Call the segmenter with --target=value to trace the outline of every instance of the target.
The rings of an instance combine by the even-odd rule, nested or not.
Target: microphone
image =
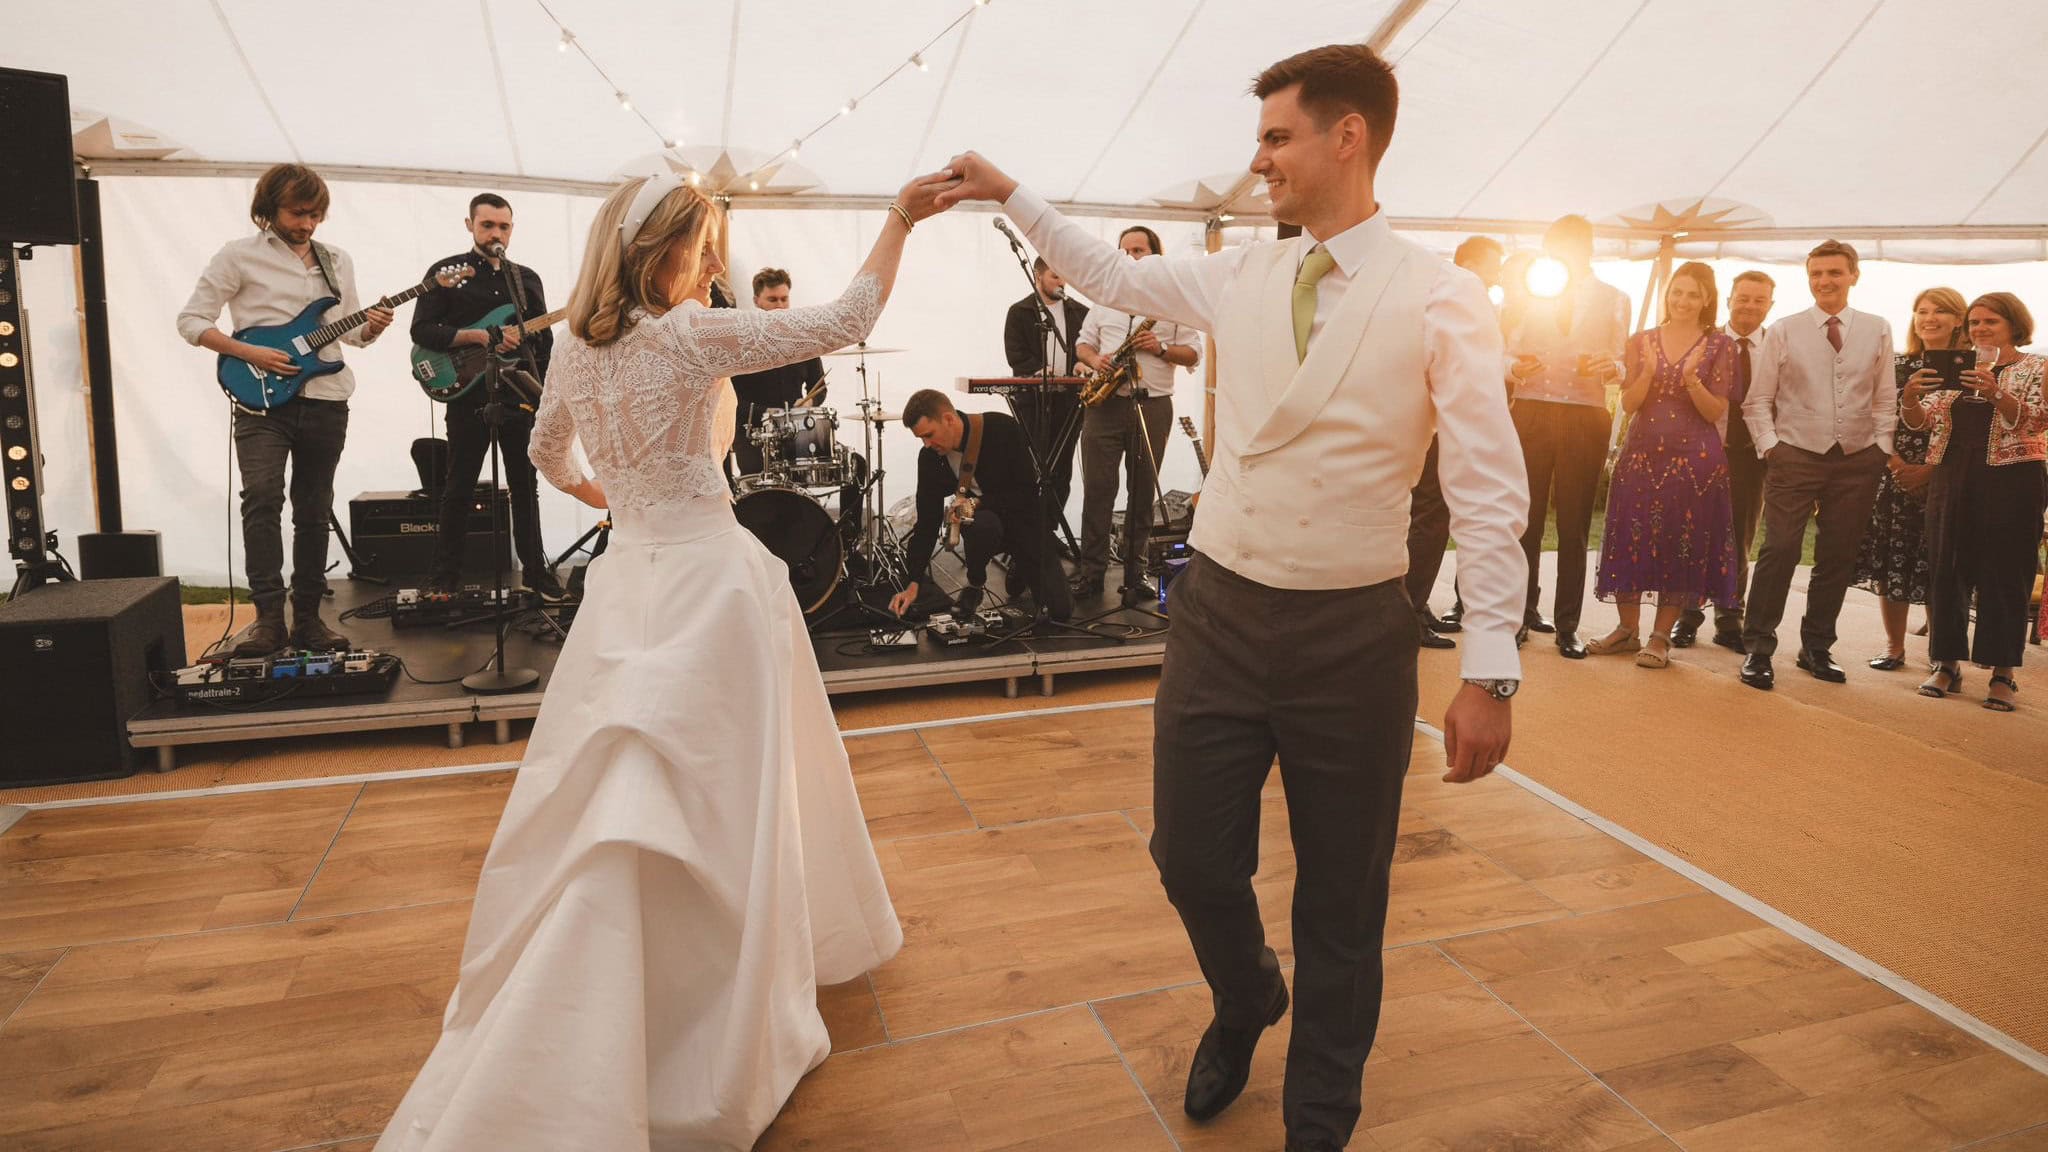
[[[1006,220],[999,216],[993,220],[994,227],[1000,232],[1007,237],[1013,250],[1021,250],[1022,242],[1008,224]]]
[[[484,247],[485,254],[495,259],[501,259],[505,256],[506,249],[505,245],[501,242],[492,242]]]

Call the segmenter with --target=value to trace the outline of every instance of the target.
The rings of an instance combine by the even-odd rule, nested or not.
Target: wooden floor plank
[[[302,919],[468,899],[473,895],[484,858],[517,774],[507,771],[368,783],[294,915]]]
[[[847,739],[846,744],[858,794],[870,836],[876,841],[973,829],[973,816],[955,793],[917,731],[906,731]]]

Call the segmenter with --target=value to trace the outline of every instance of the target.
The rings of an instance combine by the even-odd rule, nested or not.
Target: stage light
[[[1554,258],[1545,256],[1538,258],[1531,263],[1525,275],[1525,286],[1531,295],[1540,299],[1554,299],[1562,295],[1572,279],[1569,267]]]
[[[749,189],[752,191],[758,191],[760,187],[758,180],[749,180]]]
[[[928,71],[929,67],[922,57],[920,53],[914,53],[910,59],[910,63],[921,71]]]

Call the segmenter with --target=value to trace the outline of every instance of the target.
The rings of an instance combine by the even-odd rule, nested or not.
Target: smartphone
[[[1923,354],[1923,368],[1941,373],[1942,381],[1933,386],[1936,390],[1966,390],[1961,378],[1962,371],[1974,368],[1976,364],[1975,351],[1970,348],[1955,349],[1926,349]]]

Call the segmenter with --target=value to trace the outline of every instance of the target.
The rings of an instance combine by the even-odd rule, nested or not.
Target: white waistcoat
[[[1425,374],[1424,305],[1440,271],[1439,258],[1405,239],[1390,235],[1369,257],[1299,364],[1295,360],[1291,308],[1296,246],[1281,241],[1255,245],[1224,294],[1216,327],[1218,375],[1213,459],[1191,535],[1191,546],[1239,575],[1270,587],[1307,590],[1361,587],[1400,577],[1406,570],[1410,493],[1419,476],[1436,424]]]

